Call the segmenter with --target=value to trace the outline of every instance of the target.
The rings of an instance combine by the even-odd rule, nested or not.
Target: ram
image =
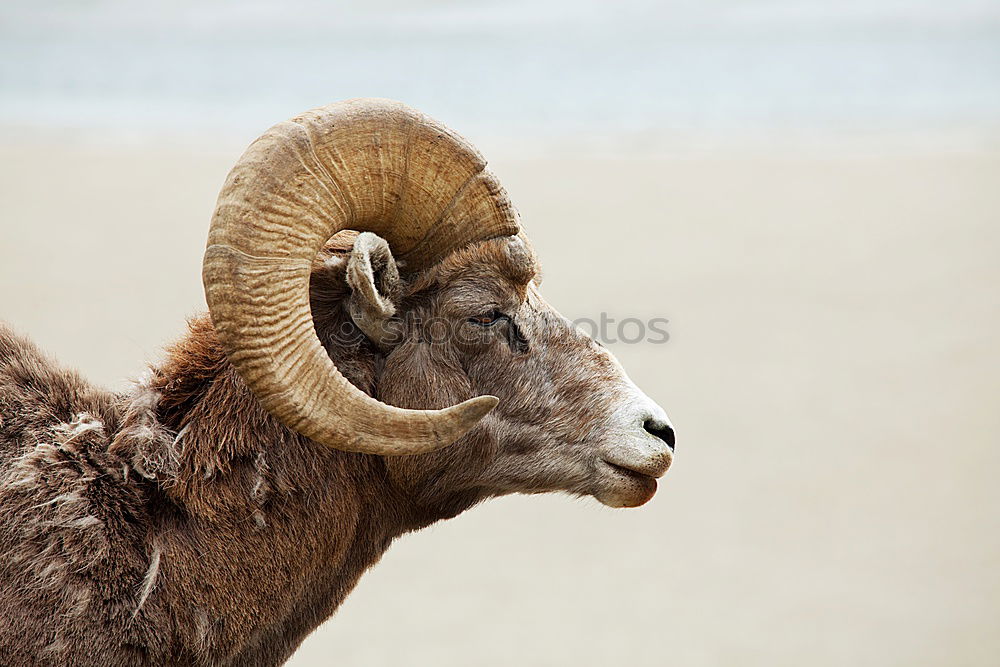
[[[316,109],[270,129],[250,146],[227,178],[211,223],[203,275],[209,309],[130,392],[114,395],[57,366],[9,329],[0,328],[0,649],[4,664],[171,665],[270,665],[283,663],[310,631],[330,616],[396,537],[460,513],[487,498],[513,493],[570,492],[621,508],[649,501],[672,459],[674,436],[664,411],[632,384],[612,355],[561,317],[539,294],[537,261],[503,190],[476,151],[446,128],[410,108],[385,100],[354,100]]]

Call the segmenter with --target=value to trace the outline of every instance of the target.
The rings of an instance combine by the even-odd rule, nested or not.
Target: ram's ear
[[[400,331],[399,322],[394,319],[401,291],[401,281],[397,266],[387,242],[377,235],[366,232],[357,236],[347,264],[346,280],[351,290],[349,301],[349,312],[354,322],[365,335],[384,351],[398,344]]]

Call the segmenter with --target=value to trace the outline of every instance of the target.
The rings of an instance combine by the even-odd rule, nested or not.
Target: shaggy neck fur
[[[130,397],[123,424],[110,449],[128,462],[135,473],[152,482],[150,492],[161,506],[149,535],[150,568],[140,593],[138,613],[163,613],[171,619],[179,640],[209,662],[253,656],[265,663],[284,659],[307,633],[334,612],[366,569],[376,562],[395,537],[441,518],[423,513],[390,480],[383,458],[332,450],[293,433],[264,412],[229,364],[206,317],[193,322],[189,335],[170,350],[168,358]],[[348,349],[330,349],[340,369],[361,389],[372,393],[375,370],[371,350],[360,356]]]

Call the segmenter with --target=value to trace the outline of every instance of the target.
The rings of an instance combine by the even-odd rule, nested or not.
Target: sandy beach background
[[[712,9],[627,3],[606,17],[596,3],[554,4],[532,14],[522,5],[379,5],[393,37],[418,28],[433,36],[390,45],[373,15],[346,5],[307,27],[293,12],[257,3],[231,16],[221,4],[157,8],[151,23],[117,3],[95,3],[88,9],[12,4],[0,29],[0,185],[0,316],[103,385],[124,388],[203,305],[199,263],[217,190],[243,147],[267,125],[311,105],[361,94],[382,94],[424,107],[478,143],[509,192],[544,263],[546,298],[570,317],[669,318],[669,344],[610,344],[636,382],[668,409],[678,431],[677,461],[649,506],[625,512],[555,496],[501,499],[396,543],[335,616],[305,641],[290,665],[810,665],[993,665],[1000,650],[1000,489],[1000,409],[1000,261],[1000,75],[1000,14],[987,3],[846,4],[837,12],[820,3],[715,3]],[[375,51],[366,35],[390,49],[383,59],[414,54],[426,68],[415,80],[390,72],[381,60],[336,70],[335,48]],[[319,55],[285,80],[261,51],[287,64],[305,52]],[[323,30],[353,35],[348,46],[330,46]],[[449,71],[448,54],[464,48],[471,55]],[[746,60],[756,68],[753,80],[733,65]],[[602,80],[616,96],[586,91]],[[476,67],[502,86],[484,88]]]

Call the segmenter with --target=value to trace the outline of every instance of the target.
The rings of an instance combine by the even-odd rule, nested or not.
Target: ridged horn
[[[403,272],[427,268],[455,249],[475,241],[519,233],[516,211],[476,150],[449,129],[407,106],[389,100],[361,99],[324,106],[278,124],[252,143],[231,171],[220,194],[211,225],[203,267],[203,279],[212,321],[230,360],[262,405],[285,425],[314,440],[338,449],[386,455],[418,454],[449,445],[473,427],[499,401],[493,396],[479,396],[442,410],[409,410],[383,404],[355,388],[336,368],[315,334],[309,304],[309,279],[313,261],[325,241],[343,229],[374,232],[387,240]]]

